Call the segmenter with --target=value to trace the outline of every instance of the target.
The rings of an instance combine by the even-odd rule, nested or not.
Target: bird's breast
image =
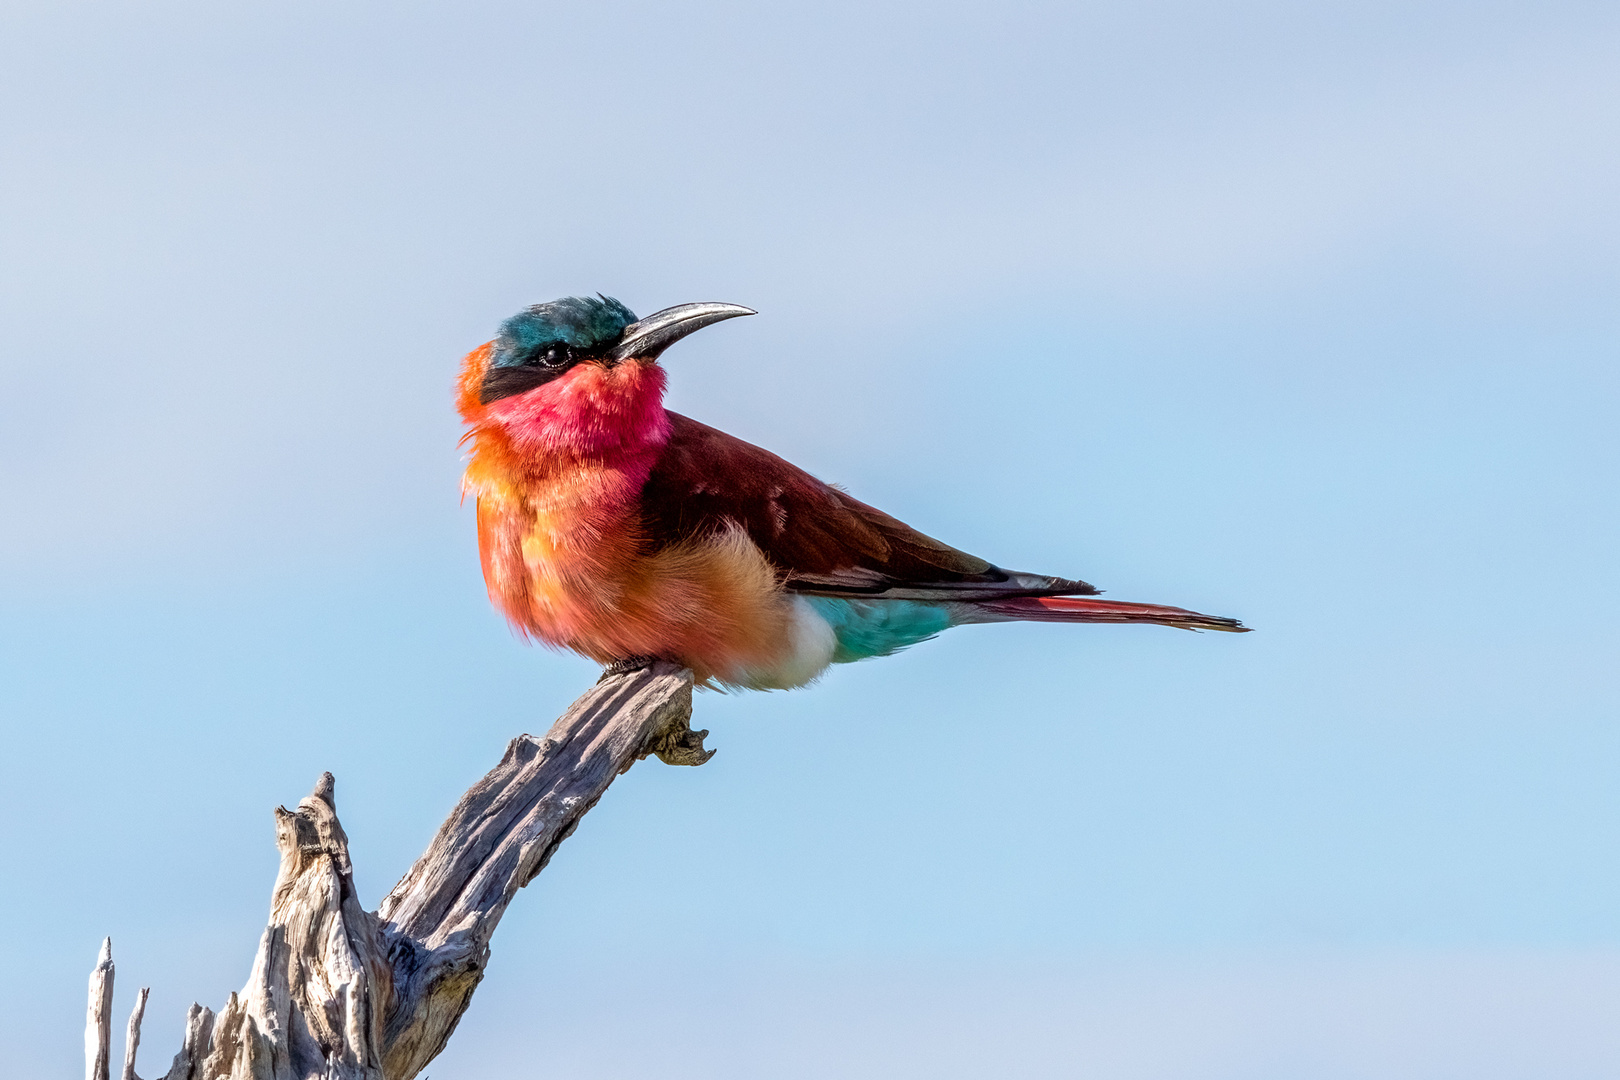
[[[492,478],[477,485],[480,548],[491,597],[513,623],[545,641],[564,645],[595,609],[612,610],[642,557],[637,527],[636,475],[609,463],[575,461],[510,480]]]
[[[547,644],[572,649],[602,662],[633,656],[658,656],[683,662],[701,678],[748,686],[798,685],[814,677],[831,660],[832,642],[823,620],[782,591],[778,576],[757,546],[740,530],[724,530],[671,545],[654,545],[644,534],[639,495],[645,473],[601,462],[581,462],[515,483],[484,483],[477,487],[480,548],[490,597],[516,627]]]

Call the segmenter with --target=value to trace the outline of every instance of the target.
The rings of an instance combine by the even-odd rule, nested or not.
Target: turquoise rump
[[[832,659],[834,663],[844,663],[888,655],[927,640],[958,623],[948,605],[909,600],[877,599],[855,599],[821,596],[806,596],[807,603],[833,628],[836,644]]]

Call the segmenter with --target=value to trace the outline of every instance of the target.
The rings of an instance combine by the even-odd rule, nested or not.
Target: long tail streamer
[[[1150,623],[1190,630],[1214,630],[1228,632],[1248,632],[1250,628],[1245,627],[1236,619],[1207,615],[1175,607],[1071,597],[1022,597],[1000,600],[980,601],[974,605],[985,613],[1013,620],[1030,621],[1084,623]]]

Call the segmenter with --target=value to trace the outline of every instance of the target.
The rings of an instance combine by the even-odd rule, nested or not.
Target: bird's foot
[[[604,666],[603,673],[599,680],[601,682],[615,676],[631,673],[645,669],[653,665],[659,658],[650,656],[635,656],[616,660]]]

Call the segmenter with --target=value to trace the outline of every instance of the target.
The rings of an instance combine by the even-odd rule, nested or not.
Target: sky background
[[[1120,1080],[1620,1078],[1620,570],[1620,10],[1611,3],[392,4],[8,3],[0,13],[0,432],[0,1060],[8,1076],[76,1075],[86,979],[102,935],[114,937],[119,1015],[150,984],[142,1073],[163,1072],[193,999],[217,1008],[246,979],[277,865],[270,812],[332,769],[364,903],[373,906],[515,733],[541,731],[596,675],[590,664],[518,643],[483,598],[449,392],[457,360],[526,303],[600,289],[642,313],[689,300],[743,302],[761,314],[700,333],[667,353],[671,407],[762,444],[927,531],[1007,566],[1087,578],[1114,596],[1239,616],[1259,633],[1197,636],[1154,627],[977,626],[792,694],[702,695],[695,720],[720,753],[698,771],[643,764],[621,779],[503,922],[487,978],[432,1078],[1093,1077]]]

